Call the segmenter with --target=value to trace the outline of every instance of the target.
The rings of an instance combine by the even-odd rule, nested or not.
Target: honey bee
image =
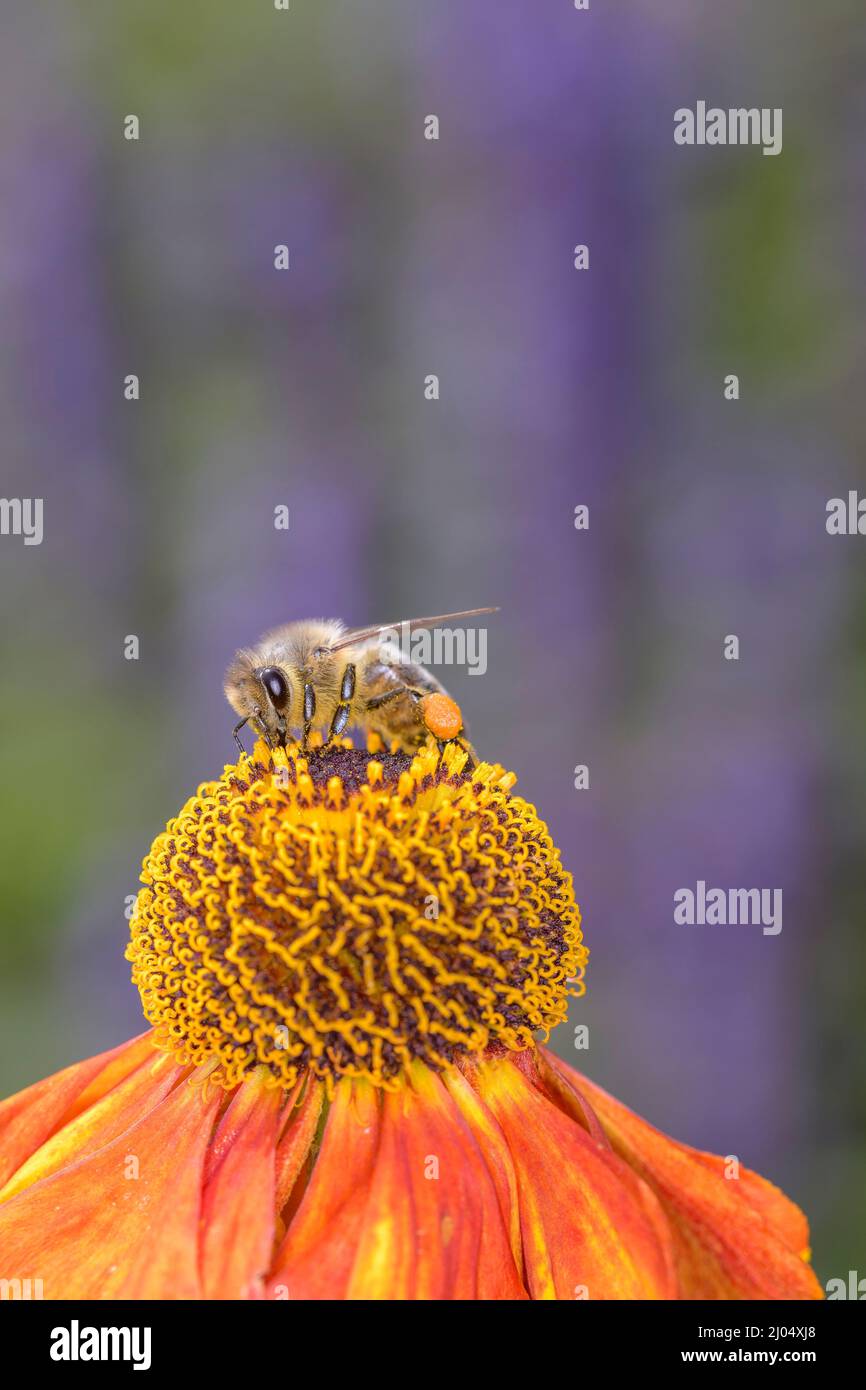
[[[408,632],[497,612],[497,608],[483,608],[409,620],[396,624],[349,630],[338,620],[304,620],[281,626],[265,634],[255,646],[238,651],[225,673],[224,688],[228,702],[240,718],[231,732],[243,756],[240,731],[247,723],[260,733],[271,748],[285,747],[295,729],[300,731],[302,748],[306,748],[312,729],[327,730],[325,743],[339,737],[349,725],[379,735],[386,746],[412,753],[432,734],[443,752],[446,743],[462,738],[465,732],[460,708],[426,667],[405,658],[393,640],[394,631]]]

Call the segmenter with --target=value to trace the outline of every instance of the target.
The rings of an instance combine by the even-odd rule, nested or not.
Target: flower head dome
[[[278,1084],[291,1087],[306,1070],[329,1083],[347,1075],[390,1087],[415,1059],[439,1071],[494,1044],[521,1051],[566,1017],[568,992],[581,980],[586,958],[570,876],[535,809],[511,792],[516,778],[493,764],[468,768],[468,753],[452,745],[441,758],[434,746],[416,755],[361,751],[344,744],[300,753],[280,751],[274,763],[261,745],[255,758],[198,790],[147,855],[127,956],[159,1044],[184,1063],[213,1063],[213,1080],[231,1088],[259,1063]]]

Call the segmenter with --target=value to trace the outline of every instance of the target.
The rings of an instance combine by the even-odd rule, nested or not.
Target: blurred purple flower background
[[[573,871],[591,953],[587,992],[553,1042],[561,1054],[678,1139],[738,1156],[784,1186],[810,1213],[819,1277],[866,1271],[864,1068],[865,541],[826,535],[825,502],[863,483],[863,72],[866,24],[853,0],[697,7],[680,0],[577,12],[567,0],[295,2],[287,14],[228,1],[94,0],[9,16],[0,64],[0,303],[3,313],[4,495],[44,497],[44,544],[0,540],[0,608],[6,641],[0,688],[5,769],[0,1079],[5,1092],[140,1029],[140,1012],[123,957],[126,904],[151,839],[194,787],[233,756],[221,673],[234,648],[294,616],[338,616],[353,624],[494,603],[487,673],[439,672],[465,709],[479,752],[515,768]],[[784,153],[675,147],[673,111],[696,102],[784,108]],[[782,888],[784,930],[676,925],[672,895],[702,879],[713,886]],[[726,373],[740,374],[741,400],[723,399]],[[740,636],[740,662],[722,659],[726,634]],[[590,246],[590,271],[574,271],[575,244]],[[140,141],[122,139],[128,112],[141,119]],[[126,374],[140,375],[141,400],[124,400]],[[426,374],[440,375],[441,400],[424,399]],[[291,270],[273,270],[278,243],[290,246]],[[140,660],[123,660],[125,635],[140,637]],[[589,1050],[573,1048],[576,1023],[589,1024]],[[590,789],[574,790],[575,765],[589,765]],[[589,505],[590,530],[574,530],[576,505]],[[278,504],[291,508],[289,532],[273,528]],[[423,139],[429,113],[440,117],[440,140]]]

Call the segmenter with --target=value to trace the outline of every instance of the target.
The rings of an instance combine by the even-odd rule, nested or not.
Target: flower
[[[45,1298],[222,1299],[535,1299],[818,1298],[822,1293],[809,1267],[806,1219],[782,1193],[756,1174],[668,1139],[555,1057],[536,1039],[565,1018],[568,993],[582,993],[586,954],[570,877],[534,808],[512,793],[515,778],[497,765],[472,766],[464,749],[426,747],[414,756],[344,744],[269,755],[263,746],[192,797],[147,854],[127,953],[151,1029],[140,1037],[38,1083],[0,1105],[0,1278],[40,1281]]]

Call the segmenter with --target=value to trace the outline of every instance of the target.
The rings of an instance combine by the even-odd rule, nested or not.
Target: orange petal
[[[265,1085],[266,1076],[255,1074],[240,1085],[221,1120],[208,1153],[201,1216],[201,1278],[204,1297],[212,1299],[236,1299],[263,1296],[263,1280],[272,1252],[275,1216],[274,1207],[276,1141],[282,1091]]]
[[[299,1082],[286,1107],[283,1117],[288,1117],[277,1146],[276,1163],[275,1213],[281,1214],[288,1201],[311,1147],[318,1125],[324,1099],[324,1089],[321,1082],[310,1076]],[[306,1089],[300,1102],[296,1104],[296,1099],[306,1084]]]
[[[347,1297],[360,1299],[487,1300],[525,1299],[526,1295],[509,1242],[509,1233],[495,1184],[484,1161],[481,1146],[440,1078],[425,1065],[412,1066],[409,1083],[383,1097],[380,1144]]]
[[[620,1159],[555,1106],[527,1079],[520,1067],[505,1059],[482,1063],[469,1078],[502,1127],[516,1169],[526,1278],[533,1299],[670,1299],[678,1297],[669,1231],[657,1199]]]
[[[752,1171],[740,1166],[738,1178],[727,1178],[725,1158],[699,1151],[670,1139],[545,1049],[541,1050],[548,1064],[569,1084],[575,1085],[588,1099],[601,1120],[616,1152],[651,1186],[661,1202],[671,1226],[683,1299],[815,1299],[824,1296],[807,1262],[808,1226],[802,1212],[777,1188]]]
[[[380,1132],[380,1110],[378,1094],[368,1083],[343,1080],[336,1085],[323,1135],[322,1145],[307,1189],[280,1248],[268,1286],[268,1296],[273,1298],[338,1300],[344,1298],[352,1270],[366,1199],[374,1168]]]
[[[509,1242],[508,1217],[479,1142],[440,1078],[425,1066],[416,1063],[406,1084],[377,1098],[364,1083],[341,1083],[337,1088],[312,1178],[283,1244],[271,1284],[272,1292],[281,1286],[290,1298],[342,1298],[366,1300],[517,1299],[526,1298]]]
[[[0,1188],[25,1160],[64,1124],[114,1086],[153,1052],[152,1032],[149,1031],[115,1048],[70,1066],[9,1097],[0,1104]]]
[[[155,1054],[151,1048],[144,1062],[103,1096],[63,1125],[15,1172],[0,1193],[0,1202],[5,1201],[43,1178],[101,1148],[137,1123],[146,1113],[156,1107],[183,1075],[184,1070],[165,1054]]]
[[[41,1278],[46,1299],[178,1299],[202,1297],[198,1269],[198,1229],[204,1156],[219,1103],[219,1093],[206,1094],[201,1086],[182,1083],[136,1124],[106,1146],[26,1189],[0,1207],[0,1278]]]
[[[522,1270],[523,1262],[516,1174],[511,1156],[501,1128],[460,1071],[452,1067],[442,1078],[471,1131],[476,1137],[497,1192],[503,1223],[508,1231],[509,1241],[516,1269]]]

